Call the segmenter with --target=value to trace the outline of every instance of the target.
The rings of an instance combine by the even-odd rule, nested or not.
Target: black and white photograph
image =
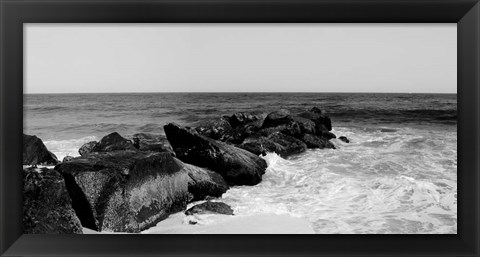
[[[97,24],[93,23],[24,23],[23,176],[23,229],[25,234],[457,234],[457,23],[264,23],[260,24],[184,23]]]

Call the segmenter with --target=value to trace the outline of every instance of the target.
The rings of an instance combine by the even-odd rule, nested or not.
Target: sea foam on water
[[[272,152],[263,157],[269,165],[261,183],[253,187],[233,187],[224,195],[222,200],[231,206],[238,214],[266,213],[287,214],[308,219],[317,233],[456,233],[457,216],[456,181],[456,144],[445,144],[445,141],[456,141],[456,132],[432,131],[424,131],[416,129],[395,129],[395,132],[383,132],[379,129],[366,133],[363,129],[337,128],[337,134],[346,135],[353,140],[349,145],[336,139],[337,150],[311,150],[285,160]]]

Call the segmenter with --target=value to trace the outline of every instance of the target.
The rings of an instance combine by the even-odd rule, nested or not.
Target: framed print
[[[1,191],[1,256],[111,256],[235,255],[250,256],[346,256],[479,256],[479,57],[480,7],[478,1],[279,1],[74,1],[1,1],[1,7]]]

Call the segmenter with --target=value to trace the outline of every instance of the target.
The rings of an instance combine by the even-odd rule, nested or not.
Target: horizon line
[[[354,93],[363,94],[375,94],[373,93],[380,94],[458,94],[458,92],[357,92],[359,91],[353,92],[280,92],[282,91],[274,92],[242,92],[220,91],[203,91],[199,92],[66,92],[54,93],[50,92],[44,93],[23,93],[24,95],[45,94],[149,94],[147,93],[154,94],[184,94],[189,93],[196,94],[203,93],[226,94],[224,93],[243,94],[253,94],[258,93],[265,94],[269,93],[274,94],[299,94],[301,93],[306,94],[310,93],[315,94],[323,93],[328,94],[350,94]]]

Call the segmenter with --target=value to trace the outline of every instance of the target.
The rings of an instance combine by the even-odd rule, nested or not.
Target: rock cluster
[[[126,138],[115,132],[105,136],[99,141],[88,142],[79,149],[79,157],[66,157],[61,164],[53,154],[46,149],[41,140],[34,136],[24,135],[23,165],[35,165],[39,164],[56,165],[53,170],[48,169],[39,173],[33,169],[24,169],[25,188],[24,217],[25,231],[32,233],[81,233],[81,226],[99,231],[132,232],[139,232],[153,226],[173,213],[184,211],[190,202],[221,197],[231,186],[244,185],[255,185],[260,183],[267,167],[266,161],[259,156],[273,151],[283,157],[304,152],[308,148],[336,148],[329,140],[337,137],[329,131],[332,129],[331,120],[316,107],[309,111],[295,115],[286,110],[281,110],[267,114],[238,113],[215,120],[206,122],[195,128],[183,127],[174,123],[170,123],[164,126],[166,136],[138,133]],[[233,210],[224,203],[209,201],[186,210],[186,214],[219,213],[233,215]]]

